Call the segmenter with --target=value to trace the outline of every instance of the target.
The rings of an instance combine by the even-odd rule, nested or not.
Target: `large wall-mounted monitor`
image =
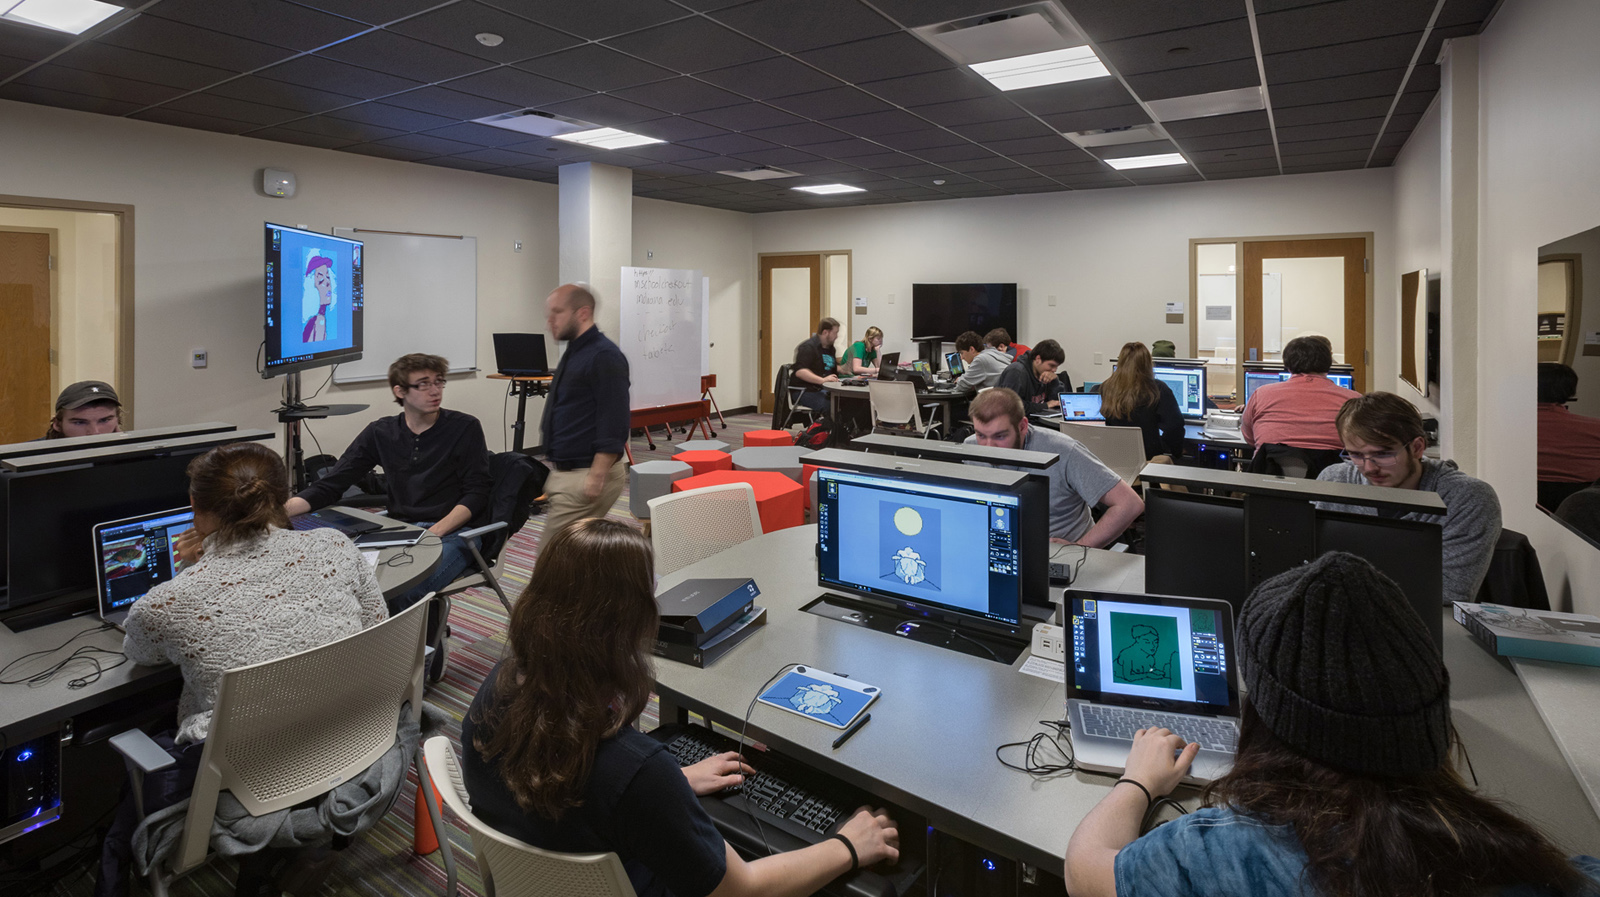
[[[264,225],[264,326],[265,348],[264,378],[355,360],[363,356],[363,242],[270,223]]]
[[[995,328],[1003,328],[1015,339],[1020,339],[1017,321],[1017,285],[1013,283],[994,283],[982,284],[918,283],[912,285],[912,332],[918,336],[942,336],[945,341],[954,341],[963,332],[970,330],[982,336]]]

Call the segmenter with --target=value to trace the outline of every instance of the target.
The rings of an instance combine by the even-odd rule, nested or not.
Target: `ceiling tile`
[[[422,82],[437,82],[459,77],[488,68],[490,63],[478,57],[460,53],[387,31],[375,31],[318,51],[317,55]]]
[[[798,124],[775,128],[750,131],[750,135],[764,139],[779,145],[798,146],[848,139],[850,135],[817,123],[807,122]]]
[[[992,141],[1033,137],[1053,137],[1058,135],[1055,130],[1033,118],[1019,118],[1010,120],[971,125],[953,125],[952,130],[976,142],[985,143]]]
[[[1392,97],[1374,97],[1366,99],[1275,109],[1275,124],[1281,129],[1288,127],[1361,118],[1383,117],[1387,115],[1394,101]]]
[[[120,116],[138,110],[142,104],[126,102],[99,96],[92,96],[57,90],[16,82],[0,86],[0,99],[54,106],[88,112]]]
[[[1337,0],[1278,12],[1258,14],[1257,25],[1264,55],[1325,46],[1335,34],[1340,43],[1418,32],[1426,27],[1434,9],[1434,4],[1395,2],[1391,0]]]
[[[252,125],[161,107],[140,111],[131,116],[136,119],[164,124],[236,135],[250,129]]]
[[[26,60],[30,62],[42,59],[76,41],[74,36],[48,31],[44,29],[8,25],[0,30],[0,55]]]
[[[857,86],[892,103],[903,106],[914,106],[970,99],[999,97],[1002,93],[987,81],[966,68],[952,68],[902,77],[871,81]]]
[[[796,163],[785,167],[805,174],[816,175],[825,175],[842,174],[850,172],[859,172],[858,168],[847,163],[834,160],[825,160],[818,162],[808,162]]]
[[[684,145],[713,154],[736,156],[748,151],[768,150],[775,149],[777,145],[743,134],[727,134],[722,136],[710,137],[684,142]]]
[[[886,111],[839,118],[830,118],[825,121],[829,125],[862,137],[874,138],[881,135],[926,129],[927,122],[909,113],[897,110]]]
[[[342,138],[352,141],[370,142],[400,136],[401,132],[387,128],[323,116],[314,116],[287,123],[281,127],[291,130]]]
[[[1276,160],[1277,154],[1273,146],[1269,144],[1198,151],[1191,150],[1185,143],[1179,142],[1186,155],[1192,162],[1203,163],[1229,162],[1237,160],[1252,160],[1258,164],[1263,164],[1260,160]]]
[[[1264,129],[1259,131],[1250,131],[1185,138],[1180,142],[1186,152],[1197,152],[1213,150],[1223,150],[1244,147],[1270,145],[1274,142],[1271,130]]]
[[[252,0],[248,3],[222,3],[215,0],[162,0],[141,14],[159,17],[214,31],[303,51],[311,50],[368,30],[363,24],[280,0]]]
[[[895,166],[922,164],[922,160],[903,153],[888,151],[851,158],[849,162],[864,169],[875,170],[883,169]]]
[[[1150,116],[1137,104],[1054,115],[1043,116],[1046,124],[1060,132],[1073,132],[1131,127],[1150,123]]]
[[[244,72],[280,61],[292,55],[293,51],[281,47],[200,28],[168,19],[142,15],[97,38],[97,42],[187,61],[235,72]]]
[[[1245,17],[1244,5],[1235,0],[1186,0],[1176,3],[1166,0],[1116,0],[1112,3],[1101,0],[1063,0],[1063,4],[1090,38],[1101,43],[1158,32],[1192,28]]]
[[[421,160],[421,164],[478,172],[502,168],[503,167],[493,162],[466,159],[461,157],[438,157],[429,159]]]
[[[956,20],[1008,9],[1017,4],[1004,0],[875,0],[875,6],[883,12],[903,25],[910,28]]]
[[[508,103],[520,108],[540,106],[589,95],[591,91],[510,67],[499,67],[448,82],[445,86],[451,90]]]
[[[95,73],[190,90],[203,88],[233,76],[236,72],[93,42],[85,42],[52,60],[52,64]]]
[[[911,107],[911,111],[921,117],[940,125],[949,126],[975,124],[1016,119],[1021,114],[1016,105],[1001,97],[983,97]]]
[[[733,131],[750,131],[805,123],[805,119],[761,103],[745,103],[740,105],[708,110],[691,114],[690,117]]]
[[[1265,158],[1240,158],[1201,162],[1197,163],[1202,173],[1209,177],[1226,172],[1249,172],[1260,173],[1269,172],[1275,175],[1278,170],[1275,158],[1269,156]]]
[[[990,182],[1009,191],[1017,191],[1032,187],[1047,188],[1060,188],[1060,183],[1048,177],[1030,174],[1024,177],[1012,178]]]
[[[1113,41],[1103,41],[1099,45],[1103,59],[1125,77],[1133,75],[1247,59],[1253,64],[1255,52],[1248,20],[1242,17],[1191,27],[1180,31],[1159,33]]]
[[[385,104],[426,112],[455,120],[467,120],[481,118],[516,110],[519,105],[478,97],[441,87],[424,87],[384,98]]]
[[[641,103],[676,114],[686,114],[744,104],[748,102],[744,97],[689,77],[680,77],[612,92],[614,95],[630,101]]]
[[[484,0],[491,5],[590,40],[597,40],[641,29],[686,16],[687,10],[665,0],[583,0],[579,2],[555,2],[531,3],[526,0]]]
[[[802,146],[805,151],[832,159],[847,159],[860,156],[875,154],[884,151],[881,146],[865,140],[851,138],[849,139]]]
[[[691,17],[608,40],[607,45],[626,53],[685,74],[756,61],[777,55],[774,51],[708,19]]]
[[[995,152],[1004,155],[1045,152],[1057,152],[1074,148],[1072,144],[1062,136],[1030,138],[987,142],[985,146]]]
[[[506,168],[491,169],[489,173],[499,176],[542,182],[553,183],[558,180],[558,175],[553,172],[548,172],[542,169],[534,169],[526,167],[504,167]]]
[[[1047,166],[1096,164],[1091,156],[1078,147],[1071,146],[1067,149],[1036,153],[1019,153],[1008,156],[1013,162],[1037,169]]]
[[[725,133],[724,129],[688,118],[680,116],[671,116],[635,124],[628,129],[633,132],[670,141],[678,142]]]
[[[1405,91],[1436,91],[1440,88],[1441,80],[1441,71],[1439,66],[1435,64],[1423,64],[1419,63],[1411,71],[1410,77],[1405,82]]]
[[[701,173],[728,170],[739,170],[751,167],[751,163],[745,160],[721,155],[715,155],[692,159],[684,160],[677,164]]]
[[[361,143],[344,147],[343,151],[402,161],[416,161],[428,157],[428,153],[372,143]]]
[[[653,120],[662,117],[662,111],[612,96],[598,94],[546,105],[542,108],[546,111],[607,127],[623,127],[637,122]]]
[[[1441,11],[1435,27],[1443,27],[1459,25],[1480,25],[1500,4],[1500,0],[1450,0]]]
[[[942,129],[923,129],[882,135],[874,138],[879,142],[898,150],[921,153],[924,149],[948,148],[970,144],[959,135]]]
[[[245,76],[230,80],[209,89],[207,93],[291,110],[304,113],[316,113],[361,102],[356,98],[322,91],[255,76]]]
[[[546,77],[598,91],[610,91],[675,77],[677,73],[596,44],[589,44],[518,63],[516,67]]]
[[[717,11],[712,17],[745,34],[787,53],[795,53],[898,31],[899,27],[856,0],[757,0],[753,2]]]
[[[0,55],[0,81],[4,81],[32,64],[29,60]]]
[[[438,0],[296,0],[303,5],[372,25],[382,25],[415,14],[438,4]]]
[[[784,167],[797,163],[819,161],[820,157],[801,150],[784,147],[765,151],[743,152],[739,154],[741,158],[764,165]]]
[[[1086,173],[1094,173],[1104,171],[1104,164],[1090,159],[1086,156],[1082,156],[1085,161],[1033,166],[1035,170],[1042,174],[1052,177],[1074,176]]]
[[[1270,126],[1265,110],[1254,111],[1168,122],[1163,123],[1163,127],[1170,136],[1177,139],[1199,136],[1265,129]],[[1281,113],[1277,121],[1282,124]]]
[[[1419,114],[1425,112],[1433,103],[1437,95],[1437,91],[1408,91],[1400,96],[1399,100],[1393,110],[1398,114]]]
[[[474,151],[483,147],[457,141],[417,134],[408,134],[377,141],[379,144],[426,152],[431,155],[449,155]]]
[[[455,51],[498,62],[507,63],[553,52],[578,44],[580,40],[475,0],[463,0],[406,20],[386,29]],[[500,35],[505,40],[498,47],[488,47],[478,42],[475,35],[486,32]]]
[[[459,154],[458,158],[495,163],[504,166],[511,166],[541,162],[543,160],[532,155],[499,148],[475,150],[471,152]]]
[[[701,73],[698,78],[752,98],[764,100],[817,91],[840,86],[838,80],[790,58],[778,57],[757,62],[723,68]]]
[[[1282,158],[1283,164],[1286,169],[1292,166],[1321,163],[1332,163],[1363,164],[1372,153],[1371,145],[1358,149],[1319,153],[1284,154]]]
[[[972,144],[958,146],[935,148],[918,151],[916,155],[928,161],[946,165],[961,170],[968,170],[959,167],[957,163],[979,162],[987,166],[991,163],[998,165],[1011,164],[985,148]]]
[[[1315,164],[1297,165],[1292,166],[1285,163],[1283,170],[1285,174],[1297,174],[1349,170],[1362,167],[1358,164],[1344,163],[1313,163]]]
[[[1272,107],[1276,110],[1289,107],[1382,96],[1393,96],[1398,90],[1406,71],[1403,67],[1329,78],[1271,84],[1269,90]],[[1413,80],[1418,75],[1413,71]]]
[[[528,142],[528,135],[517,131],[469,122],[426,130],[427,136],[469,144],[479,147],[511,146]]]
[[[853,87],[839,87],[832,89],[777,98],[769,101],[775,105],[803,116],[818,119],[827,119],[867,113],[888,111],[893,107]]]
[[[1332,122],[1286,128],[1281,126],[1276,129],[1280,145],[1305,140],[1318,140],[1328,138],[1373,135],[1377,135],[1383,122],[1382,117]]]
[[[350,145],[353,141],[331,136],[295,131],[283,128],[268,128],[251,131],[249,136],[253,138],[285,143],[328,149],[340,148]]]
[[[1215,181],[1254,177],[1270,177],[1279,175],[1277,168],[1273,167],[1234,171],[1206,171],[1208,179]]]
[[[1260,85],[1260,77],[1254,57],[1192,67],[1133,75],[1126,78],[1131,89],[1144,101],[1195,95],[1256,86]]]
[[[1291,52],[1266,54],[1263,58],[1269,85],[1281,82],[1302,81],[1401,68],[1408,66],[1421,37],[1420,32],[1313,48]]]
[[[384,96],[418,86],[419,82],[378,72],[317,56],[302,56],[264,70],[259,73],[263,77],[310,87],[321,90],[328,90],[368,99]]]
[[[276,125],[302,117],[303,113],[205,93],[190,95],[165,103],[163,107],[218,118],[246,122],[257,127]]]
[[[952,61],[909,34],[897,33],[796,54],[799,59],[850,82],[861,82],[955,68]]]
[[[363,104],[340,109],[330,113],[330,117],[376,125],[400,131],[419,131],[448,124],[457,119],[444,117],[410,109],[397,107],[381,103],[363,103]]]
[[[1099,174],[1085,174],[1059,178],[1061,182],[1075,189],[1091,189],[1109,187],[1129,186],[1130,181],[1117,172],[1113,171]]]
[[[180,95],[183,91],[179,88],[165,86],[46,64],[37,67],[17,78],[15,83],[89,97],[97,97],[133,104],[135,109],[160,103]]]
[[[1029,88],[1009,92],[1005,95],[1020,107],[1039,115],[1064,114],[1083,110],[1125,105],[1136,102],[1116,78],[1096,78],[1072,82]]]

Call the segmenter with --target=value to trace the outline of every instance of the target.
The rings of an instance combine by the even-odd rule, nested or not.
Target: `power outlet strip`
[[[1046,623],[1036,623],[1033,629],[1032,640],[1032,655],[1064,663],[1065,653],[1064,628]]]

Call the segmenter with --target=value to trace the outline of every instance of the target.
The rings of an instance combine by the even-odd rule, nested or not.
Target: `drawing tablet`
[[[761,703],[811,719],[839,729],[846,729],[880,694],[877,687],[798,664],[758,697]]]

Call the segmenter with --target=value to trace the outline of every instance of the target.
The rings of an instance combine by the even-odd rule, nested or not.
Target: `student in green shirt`
[[[845,369],[844,373],[848,376],[873,376],[877,374],[878,349],[883,344],[883,332],[876,326],[870,326],[866,331],[863,339],[852,343],[840,361]]]

